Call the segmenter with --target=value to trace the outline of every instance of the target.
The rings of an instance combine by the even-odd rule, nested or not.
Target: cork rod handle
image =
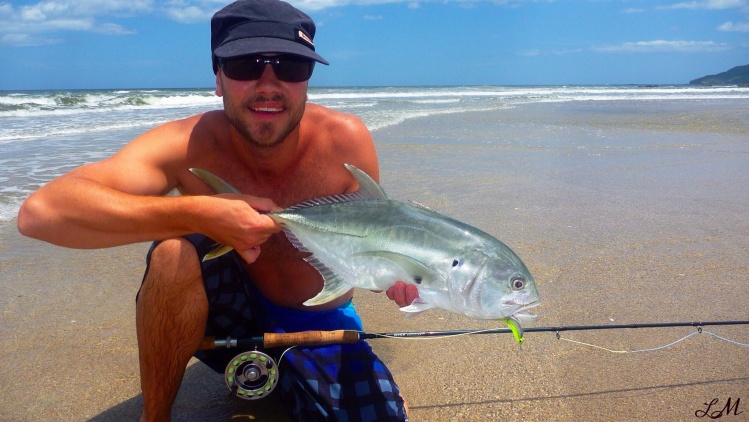
[[[351,330],[337,330],[333,331],[308,331],[292,333],[265,333],[263,345],[267,348],[280,347],[287,347],[296,345],[307,346],[313,346],[335,344],[355,344],[359,339],[359,332]]]

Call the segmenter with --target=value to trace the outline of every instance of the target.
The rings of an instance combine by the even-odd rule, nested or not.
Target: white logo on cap
[[[298,37],[302,39],[311,45],[314,46],[313,42],[312,41],[303,31],[299,30],[298,31]]]

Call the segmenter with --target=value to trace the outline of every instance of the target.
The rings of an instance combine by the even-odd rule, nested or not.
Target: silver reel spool
[[[255,400],[260,399],[270,394],[277,385],[279,377],[278,366],[274,359],[262,352],[256,351],[251,351],[240,354],[234,357],[227,366],[225,372],[225,381],[229,389],[236,393],[237,397],[247,400]]]

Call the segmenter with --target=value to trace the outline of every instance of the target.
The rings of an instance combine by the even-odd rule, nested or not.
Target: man
[[[307,87],[315,62],[328,64],[314,49],[315,26],[310,17],[279,0],[240,0],[213,15],[211,45],[217,95],[223,97],[224,109],[170,122],[139,136],[110,158],[77,169],[47,184],[27,199],[19,212],[18,227],[23,234],[67,247],[98,248],[154,240],[135,310],[144,407],[141,420],[168,420],[185,368],[204,335],[241,337],[266,330],[295,331],[314,329],[361,329],[361,323],[351,304],[352,292],[322,306],[306,307],[302,304],[322,288],[322,279],[263,212],[283,208],[309,198],[355,191],[358,186],[342,164],[351,163],[378,179],[378,162],[370,133],[358,118],[305,102]],[[404,404],[391,375],[365,342],[356,345],[292,349],[280,381],[287,407],[297,420],[405,420]],[[216,195],[187,169],[194,167],[213,172],[240,190],[242,195]],[[222,373],[233,353],[213,351],[197,354],[205,363]],[[388,291],[388,296],[404,307],[416,294],[401,283]],[[202,258],[217,242],[233,246],[236,252],[202,263]],[[176,187],[183,196],[163,196]]]

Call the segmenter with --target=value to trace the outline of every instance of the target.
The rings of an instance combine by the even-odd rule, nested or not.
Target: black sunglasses
[[[271,65],[276,76],[280,81],[289,82],[301,82],[309,80],[312,74],[314,68],[315,62],[311,60],[297,56],[287,55],[282,55],[270,57],[259,55],[253,55],[227,59],[221,59],[219,62],[223,73],[230,79],[241,81],[248,81],[260,79],[266,65]]]

